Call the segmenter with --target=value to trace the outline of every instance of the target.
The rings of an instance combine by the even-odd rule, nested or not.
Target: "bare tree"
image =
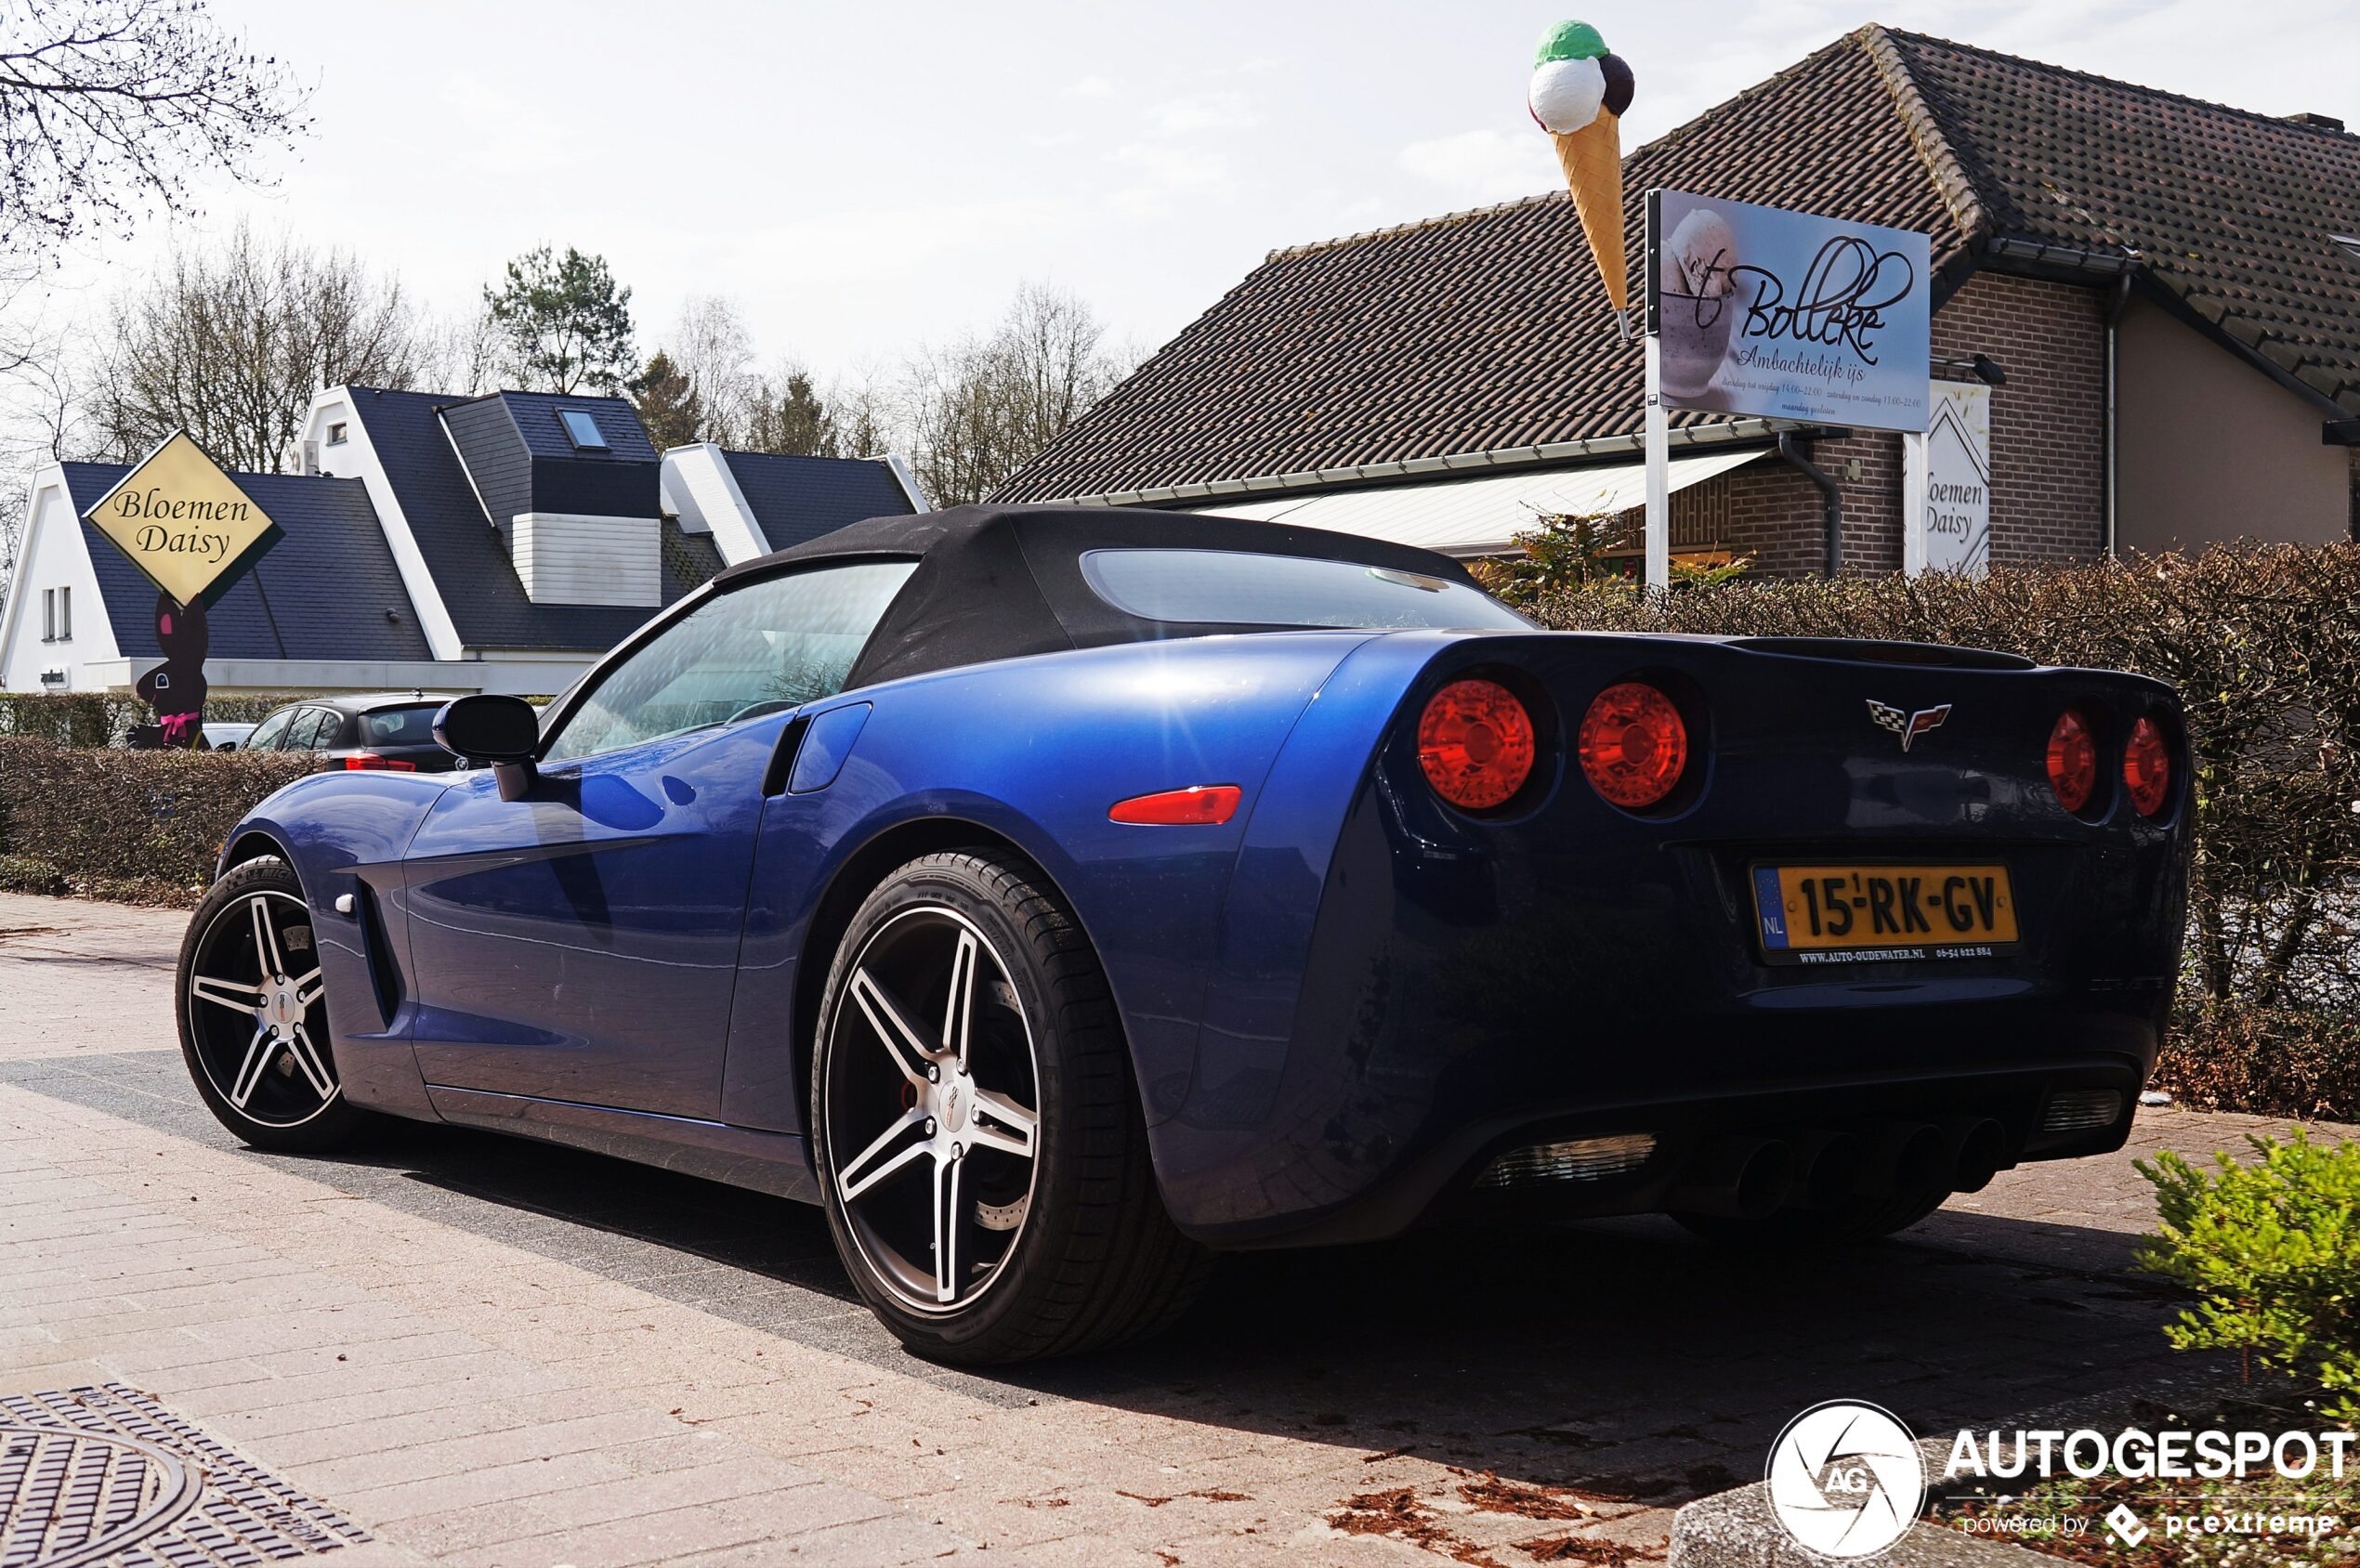
[[[992,333],[913,356],[906,378],[907,418],[920,479],[937,505],[979,501],[1105,396],[1128,368],[1107,346],[1105,327],[1079,297],[1045,284],[1022,284],[1004,317]]]
[[[450,316],[424,318],[418,330],[422,362],[415,383],[438,391],[470,397],[498,389],[507,352],[506,339],[488,309],[479,302]]]
[[[143,216],[188,215],[196,211],[191,178],[216,172],[255,183],[263,152],[289,146],[310,127],[299,115],[304,98],[286,65],[256,53],[212,18],[203,0],[8,0],[0,9],[0,251],[45,256],[89,230],[127,231]]]
[[[219,248],[177,254],[150,282],[117,299],[94,367],[92,414],[104,446],[120,460],[134,460],[173,429],[185,429],[229,467],[276,472],[289,465],[304,413],[315,390],[346,383],[399,388],[413,385],[426,359],[413,311],[396,280],[373,274],[345,252],[317,252],[285,235],[261,240],[242,223]]]
[[[671,362],[687,378],[701,412],[700,438],[733,447],[743,447],[763,389],[763,378],[754,370],[755,352],[752,333],[737,302],[724,295],[689,296],[662,348]]]

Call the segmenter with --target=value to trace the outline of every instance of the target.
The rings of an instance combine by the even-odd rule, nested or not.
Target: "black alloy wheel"
[[[176,974],[183,1056],[199,1094],[223,1126],[250,1145],[272,1150],[318,1151],[344,1143],[362,1117],[343,1096],[331,1045],[322,978],[309,908],[292,868],[276,856],[245,860],[219,880],[202,900],[184,936]]]
[[[847,1271],[876,1314],[916,1353],[949,1362],[1005,1362],[1093,1348],[1155,1330],[1183,1310],[1204,1280],[1210,1257],[1173,1228],[1156,1192],[1129,1056],[1100,965],[1071,915],[1029,864],[982,852],[949,852],[919,858],[893,872],[864,901],[840,941],[823,1000],[812,1086],[814,1151],[832,1231]]]

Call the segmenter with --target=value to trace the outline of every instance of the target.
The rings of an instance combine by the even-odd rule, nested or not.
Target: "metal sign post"
[[[1668,470],[1668,416],[1660,396],[1660,336],[1651,329],[1645,338],[1645,585],[1652,590],[1669,587],[1670,539]]]
[[[1660,190],[1651,189],[1645,195],[1644,307],[1645,408],[1644,412],[1645,470],[1645,582],[1651,591],[1667,589],[1670,582],[1670,535],[1668,466],[1668,412],[1662,399],[1659,258]]]

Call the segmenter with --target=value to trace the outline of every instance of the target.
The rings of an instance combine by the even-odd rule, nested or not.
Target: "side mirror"
[[[538,715],[531,705],[513,696],[480,694],[457,698],[439,710],[431,727],[435,740],[458,757],[492,764],[502,799],[515,801],[528,792],[535,777],[534,764],[540,738]]]

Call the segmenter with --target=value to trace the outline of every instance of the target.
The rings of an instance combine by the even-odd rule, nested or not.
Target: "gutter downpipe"
[[[1777,450],[1781,459],[1799,471],[1822,491],[1825,503],[1825,573],[1831,580],[1839,575],[1842,564],[1841,532],[1842,514],[1841,490],[1835,481],[1804,455],[1801,441],[1792,432],[1783,432],[1778,436]]]
[[[2130,298],[2133,274],[2128,271],[2121,275],[2105,315],[2104,372],[2104,452],[2103,480],[2104,489],[2104,557],[2110,561],[2117,556],[2117,492],[2118,436],[2117,425],[2118,351],[2118,324]]]

